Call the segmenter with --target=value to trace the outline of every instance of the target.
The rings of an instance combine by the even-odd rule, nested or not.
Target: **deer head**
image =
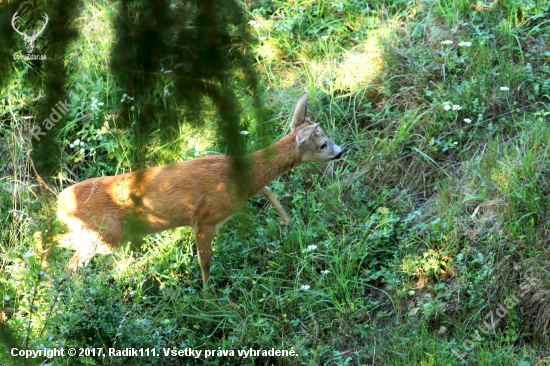
[[[15,23],[18,17],[18,12],[16,11],[17,12],[13,15],[11,23],[14,30],[18,33],[23,37],[24,41],[28,43],[27,52],[29,55],[33,51],[37,37],[43,32],[47,24],[49,19],[47,14],[45,12],[44,19],[45,17],[45,22],[42,28],[38,31],[34,31],[34,33],[30,36],[25,33],[21,32],[16,26]]]

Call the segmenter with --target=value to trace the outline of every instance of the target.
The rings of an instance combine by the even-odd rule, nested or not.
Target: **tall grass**
[[[192,233],[188,227],[156,234],[107,256],[97,256],[83,271],[67,274],[63,268],[72,251],[56,250],[46,279],[41,270],[32,234],[40,228],[55,232],[65,230],[53,220],[57,193],[66,186],[90,177],[117,174],[130,170],[134,136],[113,124],[120,103],[127,103],[131,119],[141,113],[110,71],[109,57],[114,41],[110,25],[119,3],[86,3],[82,8],[79,27],[82,36],[71,46],[76,51],[66,62],[80,102],[56,137],[62,150],[63,163],[49,188],[36,176],[29,155],[32,144],[29,131],[36,110],[29,96],[31,65],[18,62],[6,89],[1,90],[0,168],[5,173],[0,180],[0,329],[11,329],[0,349],[0,362],[20,362],[9,355],[10,349],[75,348],[164,348],[204,350],[293,349],[297,357],[202,357],[169,356],[53,358],[50,364],[189,364],[376,365],[454,365],[465,364],[542,365],[548,363],[548,264],[549,174],[548,162],[550,71],[547,65],[550,26],[548,5],[543,1],[474,3],[466,1],[321,2],[272,0],[245,2],[250,21],[248,30],[257,41],[250,48],[256,59],[255,68],[263,83],[266,121],[259,127],[247,90],[235,90],[242,105],[242,129],[247,131],[247,150],[254,151],[273,141],[287,133],[292,106],[303,91],[308,91],[310,116],[346,151],[342,160],[326,165],[303,165],[269,185],[293,219],[291,227],[280,227],[276,213],[262,200],[255,198],[214,237],[213,291],[203,293]],[[226,150],[217,140],[214,108],[205,100],[202,125],[192,126],[181,123],[172,142],[162,139],[162,127],[154,132],[146,159],[150,167]],[[485,316],[529,279],[535,279],[527,294],[498,324],[471,347],[464,341],[473,339]],[[164,65],[157,65],[159,82],[151,92],[155,103],[183,123],[186,118],[170,96],[172,86]],[[185,7],[187,3],[175,1],[173,7]]]

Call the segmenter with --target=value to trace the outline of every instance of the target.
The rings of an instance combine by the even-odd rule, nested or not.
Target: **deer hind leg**
[[[202,273],[203,287],[206,289],[210,278],[210,273],[212,254],[212,241],[215,230],[215,226],[199,226],[195,231],[195,240],[196,242],[200,265]]]
[[[80,250],[76,250],[75,254],[72,256],[67,265],[67,269],[72,271],[76,271],[81,268],[85,267],[93,257],[95,253],[96,252],[85,250],[78,249]]]
[[[35,233],[37,251],[42,254],[41,266],[46,269],[48,263],[47,258],[52,247],[55,246],[75,250],[75,253],[69,261],[67,268],[74,271],[87,265],[96,253],[107,254],[111,253],[115,246],[106,241],[94,232],[83,230],[78,230],[54,236],[50,242],[51,244],[46,248],[43,247],[43,243],[40,237],[41,233]]]
[[[66,247],[75,250],[75,253],[69,261],[67,268],[74,271],[87,265],[96,253],[105,254],[110,254],[115,249],[119,242],[119,239],[112,236],[107,240],[96,232],[83,230],[81,231],[72,233],[69,245]]]
[[[256,194],[267,199],[272,205],[282,218],[279,224],[285,225],[285,226],[291,223],[291,218],[283,207],[279,202],[269,187],[265,186]]]
[[[89,218],[85,220],[79,217],[72,217],[59,217],[71,230],[58,246],[75,250],[74,254],[69,261],[67,265],[67,269],[75,271],[87,265],[96,253],[103,254],[110,254],[119,245],[121,237],[121,227],[116,220],[111,220],[110,217],[104,217],[97,223],[95,217]],[[88,221],[92,222],[91,225]]]
[[[48,259],[50,255],[51,249],[54,247],[59,247],[72,248],[71,240],[72,232],[61,234],[51,237],[46,238],[46,242],[45,244],[42,236],[42,232],[36,232],[34,235],[36,249],[41,258],[40,264],[43,269],[47,269],[49,265]]]

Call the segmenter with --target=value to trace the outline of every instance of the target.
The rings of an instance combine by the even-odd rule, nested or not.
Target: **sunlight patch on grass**
[[[273,39],[264,40],[261,45],[255,51],[259,58],[260,58],[266,63],[270,63],[277,62],[282,56],[280,52],[280,48],[277,45],[277,39]]]
[[[331,94],[335,91],[361,90],[370,84],[375,83],[378,77],[383,70],[383,43],[387,41],[388,37],[392,34],[393,30],[398,24],[397,22],[387,22],[386,26],[378,30],[371,31],[366,39],[359,45],[351,49],[345,49],[335,46],[327,45],[322,60],[316,60],[303,54],[300,60],[304,67],[304,71],[310,85],[314,85],[318,88]]]
[[[381,41],[377,31],[370,35],[364,44],[359,46],[356,50],[348,51],[344,51],[343,57],[343,61],[339,63],[336,67],[334,86],[336,90],[355,90],[373,82],[382,70],[383,64]]]
[[[81,17],[77,20],[81,25],[79,27],[82,39],[72,45],[73,51],[68,54],[75,58],[75,63],[84,70],[94,70],[98,67],[98,74],[105,68],[109,68],[109,55],[112,47],[115,43],[115,37],[114,30],[112,26],[112,16],[106,8],[95,6],[89,3],[83,11]],[[88,57],[81,57],[84,53]]]

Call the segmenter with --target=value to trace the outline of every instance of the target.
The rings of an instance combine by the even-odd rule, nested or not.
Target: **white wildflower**
[[[458,45],[459,47],[466,46],[464,47],[469,47],[471,46],[471,42],[459,42]]]
[[[133,111],[134,111],[135,108],[133,107],[135,106],[131,106],[130,110]]]
[[[443,107],[445,111],[447,111],[451,109],[451,102],[443,102]]]
[[[6,295],[3,296],[4,301],[10,301],[10,296],[6,294]]]
[[[164,89],[164,92],[165,96],[170,96],[171,95],[168,89]]]
[[[81,148],[80,151],[81,154],[85,152],[85,149],[83,148]]]
[[[301,288],[303,290],[308,290],[310,289],[310,285],[302,285]]]
[[[310,245],[303,251],[308,252],[318,249],[317,248],[317,246],[315,245]]]
[[[96,105],[102,106],[105,104],[102,102],[100,102]]]
[[[445,40],[440,42],[442,43],[440,44],[445,45],[449,45],[453,44],[453,41],[451,40]]]
[[[507,87],[500,87],[500,90],[503,91],[507,91],[510,89]]]
[[[325,275],[330,273],[330,270],[325,270],[321,271],[321,274]]]
[[[250,25],[254,27],[254,28],[258,28],[262,26],[259,22],[258,24],[255,20],[251,20],[247,23]]]
[[[267,39],[265,36],[260,36],[259,39],[261,41],[263,41]]]
[[[74,144],[71,143],[70,146],[72,148],[74,148]]]
[[[239,133],[242,135],[248,135],[249,133],[249,131],[240,131]]]
[[[467,123],[471,123],[473,121],[469,118],[464,118],[463,121]]]
[[[458,105],[453,105],[452,108],[452,110],[461,110],[461,107]]]
[[[129,97],[128,96],[125,92],[123,95],[124,100],[125,99]]]
[[[72,143],[76,146],[80,145],[80,142],[82,142],[78,139],[77,139]]]
[[[169,7],[171,10],[175,10],[177,6],[175,3],[171,3],[169,6]]]

